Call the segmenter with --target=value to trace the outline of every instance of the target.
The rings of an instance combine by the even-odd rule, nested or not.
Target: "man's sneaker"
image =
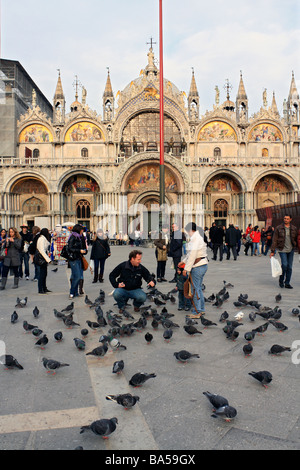
[[[29,280],[29,276],[27,276],[24,278],[28,281]]]
[[[289,289],[293,289],[293,287],[289,284],[285,284],[285,288]]]

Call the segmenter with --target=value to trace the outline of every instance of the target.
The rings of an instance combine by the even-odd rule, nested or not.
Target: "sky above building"
[[[109,66],[114,95],[138,76],[147,63],[147,53],[151,36],[156,43],[153,47],[157,61],[159,57],[159,41],[158,0],[86,0],[82,2],[78,0],[1,0],[1,57],[19,61],[51,103],[57,80],[57,69],[60,69],[68,111],[76,93],[73,85],[77,74],[80,82],[87,90],[87,104],[102,115],[102,98]],[[221,90],[221,102],[226,100],[225,82],[228,78],[232,86],[231,99],[235,102],[241,69],[249,102],[250,115],[257,112],[262,105],[263,90],[267,88],[268,102],[270,106],[274,90],[278,107],[281,114],[283,101],[288,95],[293,70],[300,93],[300,0],[253,0],[249,2],[238,0],[216,0],[212,2],[200,0],[163,0],[164,28],[164,76],[188,94],[193,66],[200,98],[200,115],[212,109],[215,101],[215,85]]]

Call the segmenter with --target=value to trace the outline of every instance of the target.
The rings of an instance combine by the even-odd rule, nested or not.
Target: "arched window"
[[[269,150],[267,148],[263,148],[262,151],[262,157],[269,157]]]
[[[81,151],[81,157],[84,159],[88,159],[88,149],[86,148],[82,148]]]
[[[86,200],[81,200],[77,202],[76,209],[77,219],[89,219],[90,217],[90,203]]]
[[[214,217],[217,218],[227,218],[228,210],[228,203],[226,200],[222,199],[218,199],[214,204]]]
[[[221,157],[221,149],[219,147],[215,147],[217,148],[214,148],[214,157]]]
[[[34,149],[33,152],[33,157],[34,159],[38,159],[40,155],[40,153],[39,149]]]

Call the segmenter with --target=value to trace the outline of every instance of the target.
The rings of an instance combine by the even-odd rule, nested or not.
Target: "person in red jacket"
[[[258,226],[255,226],[253,230],[250,234],[253,244],[253,251],[252,250],[251,257],[253,252],[255,257],[258,254],[260,257],[260,249],[259,245],[261,240],[261,233]]]

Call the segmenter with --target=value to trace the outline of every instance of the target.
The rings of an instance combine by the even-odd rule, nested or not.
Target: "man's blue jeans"
[[[132,304],[136,307],[140,307],[146,300],[146,294],[141,288],[132,290],[127,290],[123,288],[116,288],[114,291],[113,296],[117,303],[119,309],[123,309],[124,308],[126,304],[128,299],[134,299]]]
[[[282,284],[289,285],[290,283],[291,278],[292,274],[292,269],[294,254],[294,253],[293,249],[290,253],[278,252],[281,259],[282,274],[279,278],[279,283]]]
[[[195,291],[193,298],[193,301],[195,306],[197,310],[197,313],[195,310],[194,306],[192,306],[192,313],[195,314],[200,313],[205,311],[205,302],[203,293],[202,288],[203,279],[206,273],[208,268],[207,264],[192,268],[191,273],[192,280],[194,285]]]
[[[77,259],[79,260],[69,261],[69,263],[71,270],[71,281],[70,294],[74,296],[78,296],[78,287],[82,272],[82,264],[81,259]]]

